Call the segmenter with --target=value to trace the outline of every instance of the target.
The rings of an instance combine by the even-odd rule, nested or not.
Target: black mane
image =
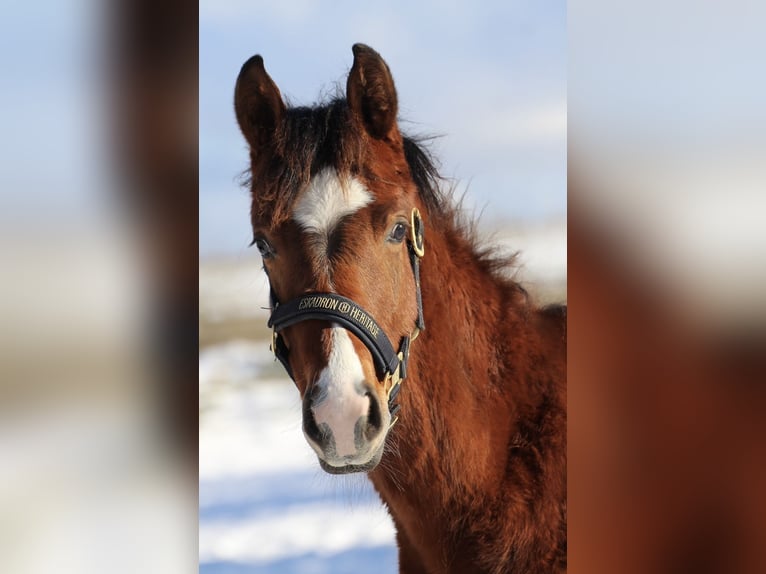
[[[288,108],[274,139],[274,152],[268,160],[259,162],[254,157],[251,171],[245,182],[253,191],[253,219],[262,222],[268,216],[274,224],[288,217],[293,203],[301,191],[322,168],[332,166],[340,175],[356,175],[362,163],[364,138],[352,116],[345,99],[337,97],[325,103],[311,107],[303,106]],[[440,175],[433,158],[424,145],[425,138],[415,138],[403,134],[404,153],[414,182],[427,213],[430,217],[442,219],[451,211],[449,196],[442,191],[443,179]]]

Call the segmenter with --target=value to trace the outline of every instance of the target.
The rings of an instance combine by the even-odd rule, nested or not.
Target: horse
[[[373,48],[356,43],[344,93],[312,106],[287,106],[258,54],[243,64],[236,82],[234,100],[236,119],[250,149],[249,179],[253,243],[260,252],[271,290],[272,349],[298,388],[302,402],[302,431],[324,470],[332,474],[365,472],[393,518],[401,573],[545,573],[566,571],[566,306],[537,307],[507,271],[511,261],[479,243],[472,225],[453,202],[423,141],[399,131],[397,94],[390,68]]]

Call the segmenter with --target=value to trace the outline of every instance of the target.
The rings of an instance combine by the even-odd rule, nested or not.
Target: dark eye
[[[390,232],[388,240],[395,243],[401,243],[404,239],[406,235],[407,228],[405,224],[401,222],[397,222],[394,226]]]
[[[273,257],[275,254],[275,250],[268,241],[264,237],[260,236],[254,239],[254,243],[259,251],[262,257],[266,259]]]

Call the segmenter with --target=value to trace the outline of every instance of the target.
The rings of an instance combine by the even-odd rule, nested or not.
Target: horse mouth
[[[367,472],[372,471],[379,464],[382,457],[383,450],[381,447],[368,462],[361,464],[332,465],[318,456],[320,466],[325,472],[336,475],[356,473]]]
[[[337,475],[364,472],[369,472],[377,466],[377,462],[373,461],[362,465],[348,465],[337,467],[331,465],[320,459],[319,460],[320,466],[325,472]]]

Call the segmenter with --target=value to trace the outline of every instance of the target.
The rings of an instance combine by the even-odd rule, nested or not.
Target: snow
[[[199,274],[199,293],[200,315],[213,320],[221,320],[231,317],[247,317],[260,316],[266,313],[264,307],[268,306],[268,283],[259,257],[246,257],[242,259],[227,259],[205,263]]]
[[[499,244],[502,251],[508,253],[518,252],[517,263],[519,267],[517,279],[523,282],[531,284],[550,284],[565,281],[567,266],[567,231],[566,222],[554,220],[543,225],[506,225],[494,235],[495,242]]]
[[[294,506],[267,510],[254,516],[236,520],[226,519],[208,521],[200,530],[200,556],[203,561],[245,560],[252,563],[267,563],[297,555],[314,554],[320,557],[327,557],[356,548],[390,547],[393,537],[393,528],[386,514],[381,514],[379,504],[368,504],[362,507],[348,509],[336,503],[320,502],[316,503],[299,503]]]
[[[397,564],[393,525],[386,511],[364,476],[334,477],[321,471],[314,455],[302,435],[299,395],[292,383],[276,369],[267,342],[233,341],[204,349],[200,352],[200,508],[199,557],[201,574],[259,572],[394,572]]]

